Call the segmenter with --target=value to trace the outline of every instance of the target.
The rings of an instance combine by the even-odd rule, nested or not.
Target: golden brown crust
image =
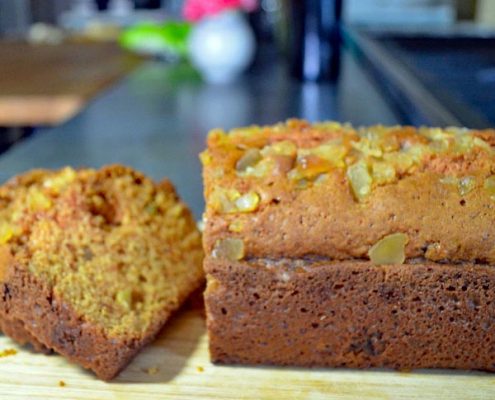
[[[217,241],[227,238],[243,239],[246,257],[302,257],[316,255],[337,259],[367,258],[369,248],[385,236],[399,232],[407,235],[406,258],[423,257],[432,261],[460,262],[465,261],[495,263],[495,247],[491,245],[495,234],[495,202],[492,190],[487,185],[495,172],[495,157],[490,146],[493,142],[493,131],[478,131],[401,128],[372,127],[360,131],[333,123],[312,126],[303,121],[290,121],[273,127],[239,129],[228,135],[218,132],[210,133],[207,152],[203,154],[206,205],[204,247],[206,253],[211,254]],[[361,198],[357,199],[350,181],[349,169],[361,162],[369,184]],[[251,149],[262,152],[251,163],[251,169],[237,170],[240,160]],[[281,168],[280,157],[290,158],[289,168]],[[378,143],[366,139],[369,135],[387,139]],[[276,163],[270,167],[266,170],[260,167],[266,160]],[[284,149],[274,149],[274,143],[285,143]],[[322,156],[305,155],[308,149]],[[291,149],[287,142],[297,145],[297,150]],[[246,209],[246,200],[251,201]]]
[[[364,261],[278,261],[256,260],[236,262],[207,258],[204,262],[209,282],[205,295],[211,358],[214,362],[227,363],[346,367],[382,367],[402,369],[435,368],[477,369],[495,371],[495,316],[492,305],[495,300],[495,268],[485,265],[443,265],[426,262],[411,264],[376,266]]]

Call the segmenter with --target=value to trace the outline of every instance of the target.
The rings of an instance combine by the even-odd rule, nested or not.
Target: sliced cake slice
[[[115,165],[96,170],[90,169],[75,170],[68,168],[57,171],[37,170],[17,177],[0,188],[0,316],[3,332],[22,342],[30,342],[38,349],[52,349],[84,367],[93,370],[101,379],[110,380],[125,367],[141,348],[153,339],[170,316],[203,281],[201,238],[191,213],[178,198],[172,185],[167,181],[157,184],[131,168]]]

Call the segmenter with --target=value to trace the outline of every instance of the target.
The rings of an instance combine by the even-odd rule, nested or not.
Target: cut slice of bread
[[[35,170],[15,178],[0,188],[0,326],[3,332],[22,343],[30,342],[38,351],[52,349],[86,368],[93,370],[99,378],[109,380],[121,371],[142,347],[153,339],[170,316],[203,281],[201,238],[190,211],[179,200],[172,185],[167,181],[157,184],[131,168],[115,165],[98,170],[65,168],[59,171]]]

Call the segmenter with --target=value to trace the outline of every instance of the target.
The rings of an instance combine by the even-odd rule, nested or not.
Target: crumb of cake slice
[[[92,370],[102,379],[111,379],[126,366],[139,350],[154,338],[170,316],[203,281],[201,239],[191,212],[179,199],[172,185],[167,181],[157,184],[142,174],[124,166],[112,165],[98,170],[65,168],[59,171],[35,170],[16,177],[0,188],[0,318],[4,332],[21,341],[58,352],[72,361]]]
[[[17,354],[17,350],[12,348],[6,348],[8,349],[0,350],[0,358],[15,355]]]

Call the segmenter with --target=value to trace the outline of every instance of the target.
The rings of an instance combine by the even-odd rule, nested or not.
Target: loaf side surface
[[[495,270],[492,266],[469,264],[461,265],[437,264],[423,260],[410,264],[377,266],[365,261],[256,260],[232,262],[207,257],[205,264],[209,284],[205,296],[211,357],[214,362],[225,363],[347,367],[359,368],[382,367],[399,369],[438,368],[473,369],[495,371],[495,314],[492,306],[495,299]]]

